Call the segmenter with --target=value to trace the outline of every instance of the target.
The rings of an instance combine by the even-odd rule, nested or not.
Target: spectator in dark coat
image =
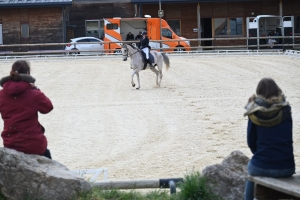
[[[248,174],[254,176],[262,176],[278,178],[292,176],[295,172],[295,166],[293,150],[293,140],[291,108],[281,90],[272,78],[263,78],[259,83],[256,90],[256,95],[251,96],[246,107],[246,111],[245,116],[248,116],[247,139],[248,146],[253,154],[253,156],[248,164]],[[250,181],[247,181],[245,191],[245,200],[254,200],[254,183]]]
[[[140,41],[141,40],[143,36],[142,37],[142,33],[140,30],[139,34],[136,35],[135,40],[139,40]],[[136,42],[136,46],[139,48],[140,48],[140,44],[141,45],[139,41],[137,44]]]
[[[36,154],[45,156],[51,159],[50,151],[47,148],[47,140],[44,134],[45,130],[38,120],[38,112],[44,114],[49,113],[53,108],[51,101],[34,85],[35,79],[30,74],[30,67],[28,61],[20,60],[14,63],[9,76],[5,77],[0,80],[0,84],[3,88],[0,92],[0,112],[5,125],[1,135],[4,143],[4,147],[12,149],[29,154]]]
[[[130,32],[127,34],[126,41],[129,41],[134,40],[134,35]]]
[[[135,40],[140,40],[143,36],[142,37],[142,32],[140,30],[139,34],[136,35]]]

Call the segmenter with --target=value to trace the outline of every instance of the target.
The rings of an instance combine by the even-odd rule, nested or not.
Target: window
[[[89,43],[91,41],[88,39],[82,39],[77,41],[79,43]]]
[[[104,21],[102,20],[86,20],[86,35],[87,37],[91,36],[89,37],[94,37],[102,39],[104,38]]]
[[[99,21],[86,21],[86,36],[95,37],[99,37]]]
[[[93,39],[89,39],[90,42],[101,42],[99,40]]]
[[[214,27],[214,36],[219,36],[236,35],[242,35],[242,18],[215,18],[213,19]]]
[[[162,29],[162,36],[165,37],[172,39],[172,32],[168,29]]]
[[[21,38],[27,39],[28,37],[29,39],[29,25],[27,24],[21,24]]]
[[[180,24],[180,20],[169,20],[167,21],[169,25],[176,34],[180,36],[181,34]]]
[[[118,29],[118,24],[107,24],[107,29],[109,30]]]

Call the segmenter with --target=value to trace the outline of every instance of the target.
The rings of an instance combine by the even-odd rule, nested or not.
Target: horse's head
[[[123,61],[127,61],[128,53],[128,48],[126,44],[123,44],[122,47],[121,52],[122,50]]]

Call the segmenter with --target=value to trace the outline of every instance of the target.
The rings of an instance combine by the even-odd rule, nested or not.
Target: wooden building
[[[300,32],[300,0],[219,0],[161,0],[161,7],[165,14],[163,18],[167,21],[171,23],[172,28],[178,29],[178,33],[184,37],[191,39],[194,38],[198,38],[198,32],[194,31],[198,28],[198,24],[197,15],[200,14],[201,34],[201,38],[236,37],[247,36],[246,27],[246,17],[254,17],[258,15],[273,15],[294,16],[295,35]],[[140,16],[148,14],[156,18],[159,7],[157,0],[133,0],[131,1],[139,6]],[[213,41],[214,45],[239,45],[246,44],[246,41],[240,40],[228,40],[226,41]],[[203,41],[201,45],[204,46],[212,46],[212,41]],[[225,24],[224,26],[220,28],[220,24]],[[193,45],[198,45],[194,41]]]
[[[178,35],[191,39],[198,38],[198,28],[199,22],[198,17],[200,18],[201,34],[201,38],[234,37],[246,36],[246,17],[254,17],[258,15],[281,15],[286,16],[291,15],[295,17],[295,35],[300,34],[300,0],[161,0],[161,9],[165,12],[162,18],[166,20]],[[88,32],[87,23],[100,23],[103,18],[122,17],[142,17],[146,14],[154,17],[158,17],[159,4],[159,0],[74,0],[73,6],[70,9],[70,26],[73,32],[73,37],[87,36]],[[213,45],[232,45],[245,44],[247,41],[237,40],[231,40],[229,41],[215,41]],[[212,41],[202,41],[201,46],[212,46]],[[101,32],[93,36],[101,38]],[[191,45],[197,45],[199,42],[192,42]],[[223,24],[224,26],[220,28],[220,24]]]
[[[44,0],[0,0],[0,44],[24,44],[31,43],[29,44],[44,43],[61,43],[66,41],[66,25],[67,17],[66,13],[67,7],[72,5],[72,0],[50,0],[52,1]],[[24,47],[22,48],[14,48],[13,51],[25,51],[30,49]],[[31,47],[30,50],[35,48]]]
[[[142,17],[147,14],[158,18],[159,0],[49,0],[0,0],[0,44],[51,43],[68,42],[69,38],[88,36],[103,37],[103,18],[121,17],[123,18]],[[176,33],[181,36],[190,39],[202,38],[235,37],[246,36],[246,18],[261,15],[281,15],[286,16],[290,15],[294,16],[295,35],[300,34],[300,0],[161,0],[161,8],[164,12],[163,20],[164,18]],[[233,40],[229,41],[202,41],[201,46],[221,45],[226,45],[245,44],[245,41],[239,40]],[[192,46],[198,45],[197,41],[191,43]],[[198,32],[198,27],[201,27],[201,33]]]
[[[95,25],[100,27],[96,29],[101,29],[103,32],[103,18],[122,17],[126,18],[127,17],[134,17],[134,6],[131,2],[131,0],[73,0],[73,5],[69,9],[69,23],[67,27],[68,39],[76,37],[90,36],[94,36],[100,38],[102,38],[103,33],[94,34],[92,35],[88,35],[87,30],[87,26],[92,26],[92,30]]]

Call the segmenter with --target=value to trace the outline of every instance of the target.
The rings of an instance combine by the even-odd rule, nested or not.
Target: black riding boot
[[[145,70],[147,66],[148,62],[147,64],[147,60],[144,64],[144,66],[142,70]]]
[[[154,67],[151,62],[150,59],[147,59],[148,64],[149,62],[150,68],[153,68]]]

